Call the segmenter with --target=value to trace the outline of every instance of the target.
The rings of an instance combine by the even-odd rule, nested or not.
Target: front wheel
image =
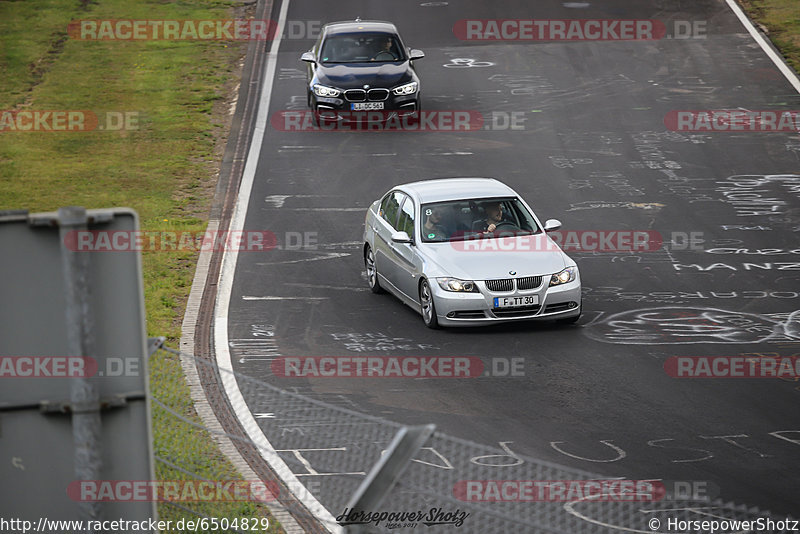
[[[430,286],[427,280],[423,279],[420,285],[420,301],[422,314],[425,325],[429,328],[435,329],[439,327],[432,293]]]
[[[378,273],[373,252],[370,246],[368,244],[364,255],[365,266],[369,287],[372,292],[377,294],[383,292],[383,289],[380,285],[378,277]]]

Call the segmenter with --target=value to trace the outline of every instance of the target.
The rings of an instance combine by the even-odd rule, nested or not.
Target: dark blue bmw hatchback
[[[336,121],[347,120],[364,112],[370,112],[371,116],[390,118],[394,115],[417,115],[420,109],[420,82],[414,68],[413,62],[424,57],[423,51],[406,48],[394,25],[387,22],[357,20],[348,22],[335,22],[324,25],[314,48],[302,55],[301,60],[307,63],[308,85],[308,104],[316,117],[325,121]]]

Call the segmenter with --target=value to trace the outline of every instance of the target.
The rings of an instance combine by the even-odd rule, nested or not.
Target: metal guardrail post
[[[157,337],[151,337],[147,339],[147,347],[148,357],[152,356],[156,352],[164,347],[164,344],[167,338],[163,336]]]
[[[364,480],[345,506],[345,515],[349,511],[357,511],[372,512],[376,511],[415,455],[428,440],[435,430],[435,425],[430,424],[418,426],[401,428],[397,433],[381,458],[373,467]],[[344,532],[348,534],[356,534],[368,532],[366,525],[358,524],[345,525]]]
[[[91,289],[89,266],[89,255],[71,250],[67,245],[69,233],[75,231],[86,231],[88,227],[88,217],[85,209],[81,207],[65,207],[58,210],[59,233],[61,242],[62,270],[64,276],[68,356],[83,357],[94,356],[94,325],[89,298]],[[70,397],[74,450],[74,467],[77,480],[99,480],[102,464],[101,422],[99,394],[90,377],[77,376],[70,379]],[[100,520],[101,507],[99,502],[80,502],[79,517],[84,520]]]

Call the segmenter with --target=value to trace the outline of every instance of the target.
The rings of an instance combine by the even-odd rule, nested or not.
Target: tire
[[[420,303],[422,315],[424,323],[428,328],[435,329],[439,327],[438,320],[436,313],[434,301],[431,289],[427,279],[423,279],[420,284]]]
[[[384,291],[379,282],[377,267],[374,258],[374,254],[370,246],[367,244],[364,254],[365,270],[366,268],[368,282],[370,289],[373,293],[378,294],[383,293]]]
[[[309,108],[311,115],[311,122],[314,127],[319,127],[319,124],[316,109],[315,111],[314,105],[312,99],[312,94],[309,90],[307,93],[307,107]]]

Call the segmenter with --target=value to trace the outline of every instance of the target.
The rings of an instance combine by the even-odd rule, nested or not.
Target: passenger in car
[[[423,226],[422,231],[423,238],[428,241],[443,241],[448,239],[449,233],[445,227],[441,224],[442,216],[440,208],[429,208],[425,210],[426,220]]]

